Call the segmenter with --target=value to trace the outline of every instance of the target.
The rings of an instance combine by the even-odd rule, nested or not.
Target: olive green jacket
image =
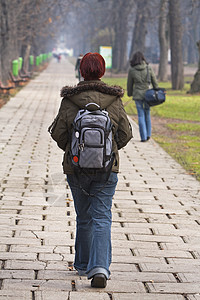
[[[143,63],[129,68],[127,84],[127,92],[128,96],[133,98],[135,100],[144,100],[145,91],[149,88],[149,84],[147,80],[147,65],[144,61]],[[153,88],[158,88],[158,84],[156,78],[156,77],[151,67],[148,64],[150,78]]]
[[[112,132],[113,130],[113,151],[115,154],[115,160],[113,164],[112,171],[117,173],[119,170],[119,159],[118,150],[125,146],[132,137],[132,130],[123,106],[121,99],[124,93],[121,87],[115,86],[109,86],[100,80],[93,81],[81,81],[77,86],[71,87],[67,86],[62,88],[61,93],[61,97],[63,97],[58,114],[55,120],[51,135],[53,139],[57,142],[58,147],[64,150],[63,169],[65,174],[73,174],[74,170],[72,166],[70,148],[71,143],[72,127],[73,121],[79,109],[84,107],[87,103],[94,102],[98,104],[103,109],[107,110],[113,125]]]

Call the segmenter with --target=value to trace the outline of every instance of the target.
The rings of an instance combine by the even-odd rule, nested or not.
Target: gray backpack
[[[113,163],[112,142],[112,124],[107,111],[100,108],[100,106],[95,103],[88,103],[84,109],[80,109],[77,114],[73,122],[72,137],[71,144],[71,148],[72,162],[74,166],[85,171],[92,170],[98,170],[107,171],[111,168]]]

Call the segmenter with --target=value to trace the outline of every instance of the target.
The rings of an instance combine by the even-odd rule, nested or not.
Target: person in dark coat
[[[158,84],[154,73],[152,69],[148,64],[143,54],[138,51],[133,56],[130,62],[130,67],[128,72],[127,87],[127,93],[129,97],[132,97],[135,102],[137,110],[138,115],[139,133],[140,131],[141,142],[145,142],[149,140],[151,136],[151,124],[150,109],[149,105],[145,103],[144,97],[146,90],[150,87],[147,78],[147,68],[148,66],[151,83],[153,86],[153,88],[158,88]]]
[[[132,137],[132,130],[123,106],[121,98],[123,94],[122,88],[117,86],[110,86],[102,82],[100,78],[105,74],[105,62],[102,56],[97,53],[88,53],[81,59],[80,70],[83,80],[73,87],[65,86],[61,91],[61,96],[63,97],[54,128],[52,133],[52,137],[57,143],[60,148],[64,150],[63,168],[73,196],[76,215],[76,233],[74,266],[80,276],[87,275],[88,279],[92,279],[91,286],[94,287],[104,288],[110,275],[109,267],[111,263],[111,231],[112,215],[111,211],[113,194],[114,195],[118,179],[117,174],[119,170],[119,159],[118,150],[125,146]],[[73,121],[79,109],[92,102],[98,104],[102,109],[106,109],[113,124],[112,130],[113,136],[112,150],[115,154],[115,159],[112,166],[111,172],[107,181],[108,174],[96,171],[89,176],[83,173],[77,179],[73,166],[70,153],[72,128]],[[83,189],[88,192],[83,193]]]
[[[83,53],[82,55],[81,53],[77,59],[75,67],[75,71],[77,71],[78,75],[79,82],[81,79],[80,66],[81,60],[83,56]]]

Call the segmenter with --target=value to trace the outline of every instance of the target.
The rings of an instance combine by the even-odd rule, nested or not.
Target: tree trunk
[[[189,64],[193,64],[196,63],[197,58],[197,54],[196,49],[194,46],[199,36],[199,18],[200,8],[196,7],[196,9],[194,9],[193,13],[190,19],[189,20],[189,26],[190,26],[188,34],[189,34],[189,38],[188,53],[187,61]]]
[[[199,72],[200,70],[200,39],[197,43],[198,50],[199,56],[198,69]]]
[[[159,28],[159,33],[160,53],[160,59],[159,68],[158,77],[160,81],[167,81],[167,75],[168,55],[168,47],[169,43],[168,32],[167,11],[168,4],[168,0],[161,0],[160,9]]]
[[[12,60],[17,59],[18,59],[18,52],[16,28],[16,21],[15,14],[13,8],[16,4],[16,1],[12,0],[1,0],[0,3],[0,12],[1,10],[0,19],[0,29],[1,33],[0,46],[0,54],[1,52],[0,61],[0,67],[1,71],[0,75],[0,79],[5,85],[9,79],[9,73],[12,69]]]
[[[130,53],[130,60],[136,51],[141,51],[143,54],[145,51],[145,39],[147,32],[146,26],[147,18],[147,12],[146,14],[148,7],[148,1],[144,0],[140,0],[139,2],[138,0],[137,7],[136,16],[135,25],[133,33],[131,48]]]
[[[120,19],[119,16],[119,10],[118,12],[119,2],[121,0],[117,0],[117,3],[113,3],[113,20],[114,36],[114,40],[112,52],[112,68],[116,70],[118,70],[118,66],[120,53],[120,41],[118,37],[119,37],[120,25],[118,21]]]
[[[127,30],[128,32],[127,25],[127,15],[125,10],[125,15],[124,13],[121,19],[120,33],[119,38],[120,42],[121,42],[119,46],[120,46],[119,59],[118,71],[123,71],[125,68],[127,61]]]
[[[171,69],[172,79],[172,89],[176,90],[183,89],[184,85],[184,75],[183,68],[182,47],[182,28],[180,12],[180,0],[169,0],[169,5],[170,35],[171,57]]]
[[[9,79],[10,59],[9,57],[10,51],[10,30],[11,30],[9,22],[9,10],[8,6],[6,2],[8,2],[6,0],[2,0],[0,3],[1,19],[1,24],[0,22],[1,30],[0,49],[0,62],[1,78],[0,78],[3,83],[6,84],[8,79]]]
[[[124,70],[126,66],[127,59],[126,54],[127,56],[127,35],[128,31],[127,27],[128,19],[128,15],[130,11],[131,2],[128,4],[124,4],[124,0],[117,0],[113,1],[113,12],[114,16],[113,23],[114,32],[115,32],[113,48],[113,62],[112,60],[113,67],[117,72],[120,71]]]
[[[29,58],[30,54],[31,46],[29,43],[27,46],[26,44],[26,48],[24,56],[23,65],[23,69],[24,73],[27,73],[29,70]]]
[[[191,84],[191,88],[189,92],[189,93],[193,94],[195,93],[199,93],[200,91],[200,41],[198,41],[197,44],[199,55],[198,69],[194,76],[194,80],[193,81]]]

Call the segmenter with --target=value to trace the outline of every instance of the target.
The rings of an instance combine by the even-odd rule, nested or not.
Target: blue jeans
[[[67,179],[73,196],[76,214],[76,230],[75,253],[74,267],[77,269],[80,275],[86,272],[88,280],[98,273],[103,273],[108,279],[110,274],[109,267],[111,263],[111,231],[112,215],[111,210],[112,204],[112,200],[118,180],[117,173],[111,172],[107,183],[105,183],[107,174],[86,175],[82,174],[78,179],[75,175],[67,175]],[[82,190],[80,186],[90,194],[91,196],[86,195]]]
[[[139,129],[141,140],[145,141],[146,139],[147,141],[147,137],[151,137],[151,121],[150,112],[150,108],[146,103],[144,100],[135,100],[136,108],[137,108],[138,118]]]

